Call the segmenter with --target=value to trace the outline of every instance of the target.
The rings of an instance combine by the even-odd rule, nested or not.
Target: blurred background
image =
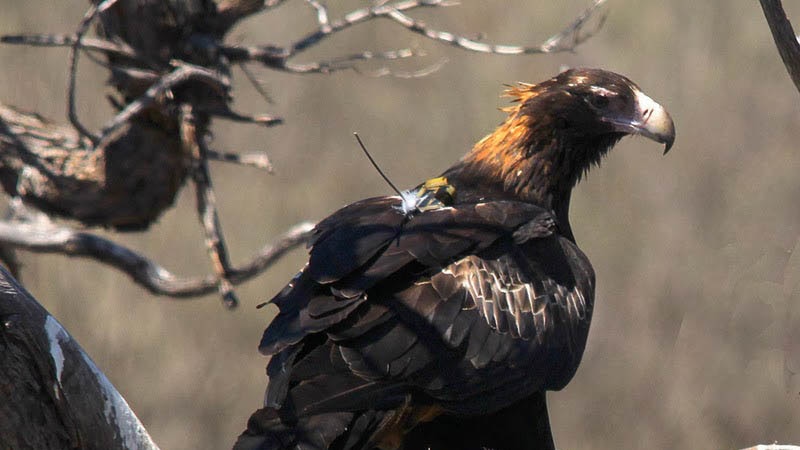
[[[281,115],[287,123],[271,130],[216,121],[213,147],[230,151],[266,151],[272,159],[276,174],[221,164],[211,166],[225,233],[235,262],[246,260],[268,241],[300,220],[318,220],[349,201],[391,192],[362,155],[351,134],[357,130],[394,183],[407,188],[445,169],[502,120],[502,84],[518,81],[537,82],[555,75],[561,66],[594,66],[625,73],[671,112],[678,132],[673,152],[662,158],[660,146],[643,139],[625,139],[573,194],[572,223],[579,244],[594,263],[598,279],[595,316],[583,363],[569,387],[549,396],[553,429],[559,449],[666,448],[738,449],[759,443],[800,443],[800,117],[800,99],[781,62],[756,0],[663,1],[610,0],[605,27],[574,53],[510,57],[470,53],[413,35],[389,21],[375,21],[339,34],[298,60],[306,61],[368,49],[379,50],[410,46],[427,50],[427,57],[390,66],[399,70],[418,69],[447,57],[448,63],[438,72],[421,79],[372,78],[345,71],[331,75],[290,75],[254,67],[275,102],[268,105],[237,71],[234,92],[238,110]],[[275,311],[254,306],[270,298],[303,265],[305,252],[299,249],[257,279],[238,288],[242,304],[236,311],[225,311],[216,295],[184,302],[154,297],[120,273],[94,262],[57,256],[22,254],[24,285],[69,329],[124,395],[162,449],[229,448],[263,398],[266,359],[256,352],[261,333]],[[456,7],[411,12],[432,26],[499,43],[538,45],[588,6],[590,1],[469,0]],[[1,46],[0,102],[34,111],[64,124],[67,50]],[[211,272],[190,187],[147,234],[107,234],[183,275]],[[0,34],[19,32],[72,32],[87,7],[84,1],[0,0]],[[315,27],[313,11],[301,0],[289,1],[279,8],[244,22],[229,35],[230,42],[286,44]],[[96,129],[112,114],[104,99],[105,72],[82,58],[78,86],[80,116]],[[345,0],[329,3],[334,18],[368,2]],[[787,13],[800,25],[800,4],[786,1]]]

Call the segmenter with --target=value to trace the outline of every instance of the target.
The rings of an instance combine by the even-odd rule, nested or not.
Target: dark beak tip
[[[665,112],[666,117],[665,121],[667,122],[666,124],[658,134],[659,139],[658,140],[665,145],[663,154],[666,155],[670,151],[673,146],[676,136],[674,123],[670,115]]]
[[[665,147],[663,153],[663,155],[665,155],[670,151],[673,146],[674,140],[674,136],[673,136],[664,140]]]
[[[673,146],[676,137],[674,124],[670,117],[670,125],[667,133],[663,134],[663,142],[665,146],[663,154],[666,155],[670,150]]]

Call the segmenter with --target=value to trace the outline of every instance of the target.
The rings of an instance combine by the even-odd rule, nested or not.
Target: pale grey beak
[[[624,121],[615,121],[614,126],[619,131],[631,134],[644,136],[665,145],[664,155],[668,152],[674,143],[675,137],[675,129],[673,121],[670,115],[663,107],[648,96],[640,91],[636,90],[636,101],[634,117]]]

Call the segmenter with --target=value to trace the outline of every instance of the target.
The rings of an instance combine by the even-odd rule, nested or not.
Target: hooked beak
[[[631,134],[644,136],[665,145],[664,154],[668,152],[674,143],[675,137],[675,130],[673,121],[668,112],[659,104],[642,92],[637,90],[636,93],[636,103],[634,117],[627,120],[613,122],[615,127],[619,131]]]

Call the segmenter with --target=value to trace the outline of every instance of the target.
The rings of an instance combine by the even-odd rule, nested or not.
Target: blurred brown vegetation
[[[394,67],[415,68],[446,56],[450,61],[441,71],[423,79],[370,78],[347,72],[330,75],[291,75],[256,69],[275,101],[267,105],[238,72],[234,92],[238,110],[282,114],[287,124],[273,129],[216,122],[214,147],[237,151],[264,150],[271,155],[277,174],[219,164],[212,166],[224,227],[234,261],[245,260],[274,235],[303,219],[319,219],[347,202],[390,191],[358,151],[351,132],[357,130],[395,183],[407,187],[444,169],[501,120],[501,84],[517,81],[536,82],[557,73],[561,65],[602,67],[626,74],[671,112],[678,131],[674,150],[666,157],[649,141],[628,138],[575,191],[571,219],[579,243],[592,260],[599,276],[595,319],[582,367],[565,391],[551,394],[551,417],[558,446],[564,449],[654,448],[742,448],[758,442],[800,442],[800,224],[800,97],[786,74],[757,2],[749,0],[647,2],[612,0],[604,29],[574,54],[512,57],[473,54],[427,41],[385,21],[361,26],[330,40],[305,57],[414,45],[425,48],[431,56]],[[121,391],[163,449],[228,448],[263,398],[265,359],[256,352],[257,341],[273,310],[255,310],[255,305],[271,297],[304,262],[300,250],[260,278],[237,289],[243,304],[234,312],[225,311],[215,295],[187,302],[153,297],[115,271],[95,263],[56,256],[23,255],[23,283],[72,332]],[[590,3],[583,0],[556,2],[513,0],[498,2],[472,0],[458,7],[414,13],[437,27],[468,33],[482,32],[492,41],[533,45],[550,35]],[[0,100],[65,123],[66,50],[0,46]],[[185,190],[175,207],[149,233],[114,236],[180,274],[210,273],[190,190]],[[77,0],[59,2],[0,0],[0,32],[71,32],[87,4]],[[230,36],[248,43],[284,43],[314,27],[314,13],[299,0],[242,23]],[[78,85],[80,114],[97,128],[111,112],[103,97],[104,71],[83,61]],[[330,3],[332,17],[365,3],[350,0]],[[800,4],[785,2],[790,17],[800,24]]]

